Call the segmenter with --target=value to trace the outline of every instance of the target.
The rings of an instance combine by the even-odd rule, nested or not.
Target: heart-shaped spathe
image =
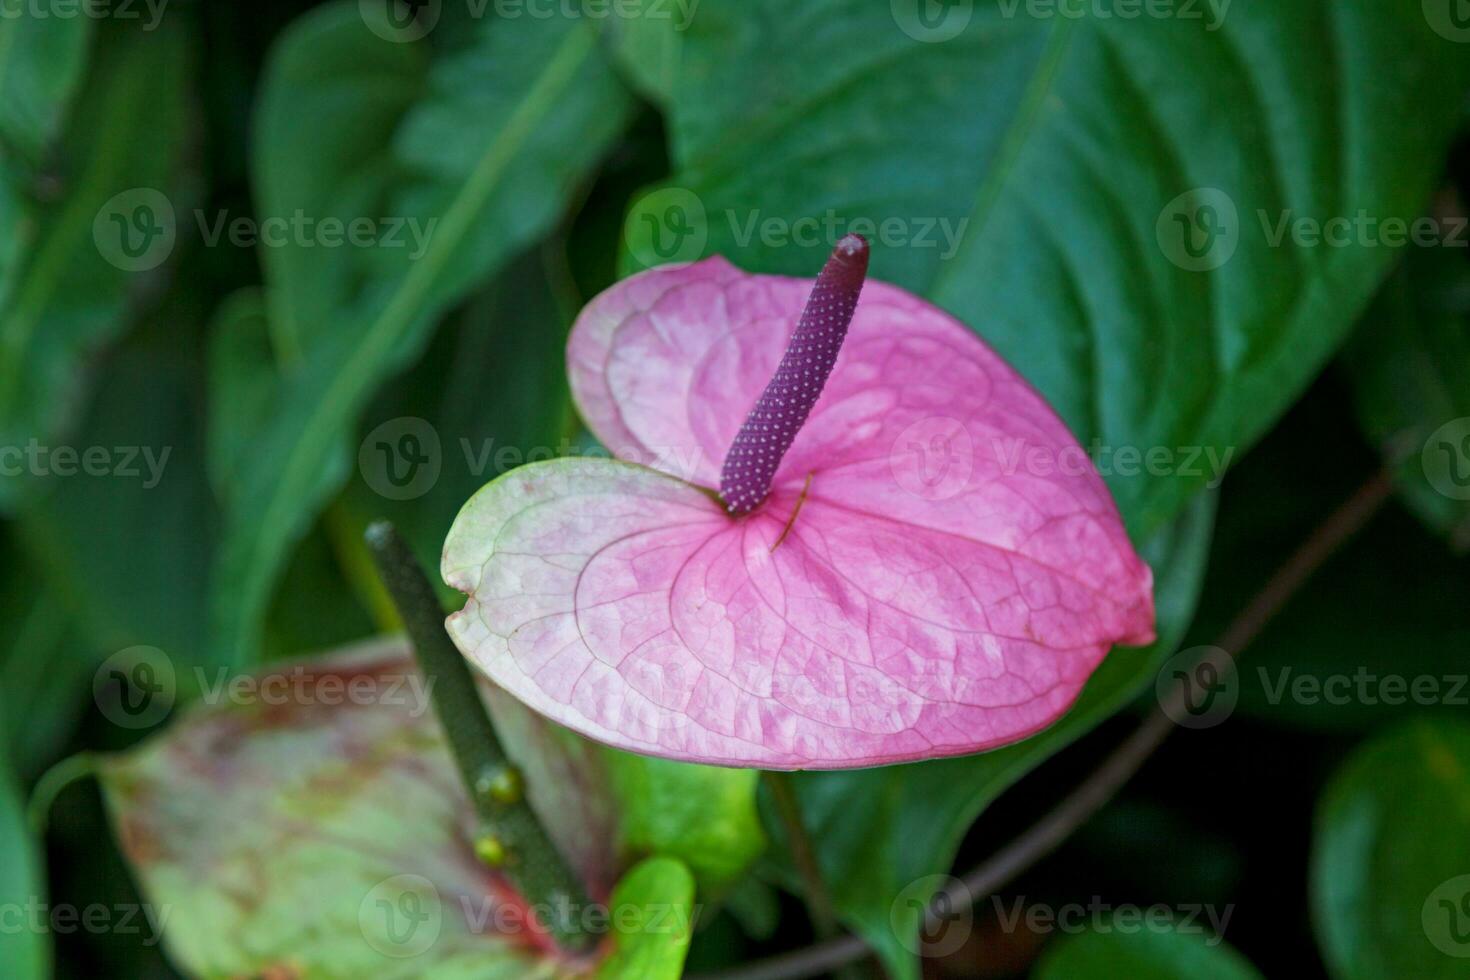
[[[720,258],[636,275],[599,295],[579,316],[567,348],[572,391],[588,427],[619,459],[575,458],[522,466],[492,482],[466,504],[448,536],[441,565],[445,581],[470,597],[447,625],[459,648],[498,684],[537,711],[585,735],[632,751],[696,762],[775,769],[860,767],[976,752],[1025,738],[1063,715],[1113,643],[1145,644],[1153,639],[1152,575],[1131,546],[1111,497],[1083,451],[1043,399],[975,335],[942,311],[891,284],[868,282],[827,386],[777,471],[770,494],[751,515],[733,519],[715,497],[724,455],[782,355],[814,281],[744,273]]]

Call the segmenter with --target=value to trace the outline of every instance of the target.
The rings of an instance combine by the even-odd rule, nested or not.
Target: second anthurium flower
[[[563,459],[521,467],[487,485],[466,504],[450,531],[441,565],[445,581],[470,597],[447,625],[458,647],[496,683],[543,715],[590,737],[631,751],[703,763],[776,769],[861,767],[971,753],[1022,739],[1062,716],[1113,644],[1147,644],[1155,636],[1151,571],[1133,550],[1108,490],[1091,466],[1027,466],[1025,461],[1084,459],[1072,435],[1033,388],[961,323],[901,288],[866,279],[869,245],[851,235],[840,242],[817,281],[743,273],[721,258],[634,275],[593,300],[575,323],[567,350],[572,392],[588,428],[620,459]]]

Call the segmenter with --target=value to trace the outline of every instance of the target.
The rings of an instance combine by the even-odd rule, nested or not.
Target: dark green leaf
[[[9,723],[0,733],[16,772],[23,777],[34,777],[56,760],[84,708],[96,659],[79,651],[86,648],[67,609],[55,595],[45,590],[43,580],[20,554],[11,554],[7,548],[4,581],[4,621],[13,624],[13,632],[0,639],[0,718]]]
[[[107,359],[101,381],[70,445],[79,459],[63,471],[55,461],[46,476],[33,479],[33,494],[20,511],[20,533],[35,564],[44,569],[49,593],[63,602],[83,641],[68,654],[92,659],[98,650],[115,650],[135,644],[153,645],[192,662],[203,646],[205,589],[215,525],[215,507],[205,480],[196,360],[174,340],[130,344]],[[177,331],[184,320],[168,320],[169,327]],[[98,466],[85,469],[89,452]]]
[[[61,193],[58,199],[34,208],[35,230],[16,239],[4,229],[5,206],[0,203],[0,446],[22,447],[35,440],[46,446],[82,402],[76,389],[83,356],[124,327],[128,293],[142,274],[168,258],[176,232],[174,211],[162,189],[168,188],[184,133],[189,42],[186,32],[165,25],[148,34],[111,26],[99,32],[99,49],[59,149]],[[6,44],[24,42],[30,20],[7,17],[0,20],[0,78],[4,78]],[[47,40],[39,53],[56,55],[58,72],[73,72],[78,40],[68,37],[59,44]],[[44,113],[35,123],[50,122],[64,101],[67,82],[60,76],[52,80],[52,103],[31,103],[25,112]],[[24,491],[27,475],[8,468],[0,480],[0,502],[11,503]],[[31,55],[27,48],[14,72],[24,72]],[[70,19],[46,18],[46,24],[72,23]],[[8,247],[15,249],[14,263],[4,261]]]
[[[18,10],[9,7],[0,21],[0,146],[34,165],[59,129],[81,78],[93,29],[90,17],[21,17]]]
[[[976,329],[1048,396],[1081,439],[1108,449],[1107,475],[1131,530],[1146,535],[1218,472],[1199,457],[1186,473],[1180,453],[1240,453],[1269,427],[1340,343],[1395,255],[1379,242],[1298,246],[1293,223],[1356,216],[1413,219],[1424,205],[1461,112],[1456,94],[1470,84],[1470,58],[1430,27],[1418,5],[1362,0],[1204,5],[1191,17],[1128,16],[1104,2],[1093,16],[1033,16],[1030,4],[956,4],[937,25],[918,19],[919,4],[761,0],[724,9],[706,3],[683,36],[670,110],[676,172],[670,182],[692,197],[655,196],[630,214],[630,230],[652,222],[672,245],[722,253],[752,270],[812,275],[836,234],[856,229],[874,237],[873,272],[930,297]],[[1162,478],[1112,451],[1175,453]],[[631,264],[665,261],[635,238]]]
[[[1361,731],[1412,712],[1463,712],[1464,651],[1470,642],[1470,621],[1465,614],[1465,596],[1470,589],[1470,562],[1456,556],[1393,501],[1323,564],[1245,649],[1238,670],[1238,712],[1258,720],[1319,731]],[[1354,490],[1373,477],[1378,465],[1354,425],[1351,403],[1338,378],[1328,378],[1314,389],[1230,476],[1226,482],[1203,597],[1189,644],[1211,643],[1289,556]]]
[[[1461,718],[1409,723],[1357,749],[1325,790],[1318,810],[1312,860],[1312,894],[1316,931],[1332,975],[1339,980],[1447,980],[1464,977],[1470,960],[1470,728]]]
[[[450,526],[462,506],[476,490],[509,468],[573,451],[568,437],[572,412],[566,377],[565,350],[567,324],[548,283],[538,250],[513,260],[503,273],[445,322],[419,364],[378,396],[363,415],[358,469],[346,495],[362,521],[391,519],[427,564],[436,564]],[[395,440],[408,430],[407,419],[423,419],[437,444],[439,465],[436,479],[413,483],[401,491],[388,480],[387,466],[397,464]],[[459,594],[444,586],[446,597]]]
[[[269,422],[276,380],[264,300],[257,289],[243,289],[228,296],[216,310],[210,332],[208,375],[212,402],[221,408],[209,425],[208,470],[211,484],[221,498],[229,497],[232,487],[245,479],[241,471],[251,465],[251,438]]]
[[[1470,549],[1470,393],[1470,265],[1461,248],[1415,248],[1405,258],[1405,265],[1391,278],[1345,353],[1364,429],[1392,465],[1399,490],[1408,506],[1432,527],[1450,536],[1461,550]]]
[[[205,589],[216,520],[215,506],[205,479],[198,334],[200,300],[184,262],[179,282],[119,346],[92,360],[94,379],[64,440],[39,442],[27,464],[26,489],[12,524],[16,550],[5,562],[5,591],[17,601],[10,621],[19,626],[0,640],[0,687],[7,695],[13,732],[13,757],[19,771],[31,776],[57,760],[92,700],[92,676],[107,656],[137,644],[160,647],[182,664],[193,664],[203,644]]]
[[[45,927],[46,900],[39,862],[39,851],[27,821],[23,798],[5,752],[0,748],[0,904],[7,912],[6,928],[0,930],[0,961],[6,976],[15,980],[43,980],[50,976],[50,943]],[[0,711],[0,724],[5,719]]]
[[[1218,938],[1168,929],[1146,928],[1137,923],[1126,924],[1115,920],[1098,929],[1064,939],[1049,949],[1032,975],[1033,980],[1113,980],[1124,977],[1134,980],[1262,980],[1261,975],[1245,958]]]
[[[701,0],[627,0],[621,6],[621,15],[606,19],[605,31],[618,67],[643,96],[662,105],[671,103],[679,76],[679,61],[682,55],[682,38],[696,15],[710,17],[710,8],[700,13]]]
[[[220,662],[245,662],[258,650],[263,609],[289,550],[348,472],[347,438],[358,414],[379,384],[418,355],[440,315],[513,253],[547,229],[622,125],[629,99],[614,80],[589,25],[577,18],[488,18],[462,29],[431,58],[426,43],[394,43],[369,30],[358,4],[343,2],[311,12],[279,42],[264,84],[254,153],[262,219],[360,219],[402,222],[400,234],[367,247],[314,248],[294,234],[266,254],[268,333],[280,372],[270,415],[249,438],[249,465],[232,468],[238,477],[225,489],[226,529],[214,579],[212,650]],[[240,439],[239,406],[220,403],[214,414]]]
[[[39,166],[44,152],[59,130],[74,93],[82,77],[92,29],[89,18],[40,18],[7,16],[0,20],[0,310],[6,310],[28,250],[34,246],[36,234],[35,196],[42,181]]]

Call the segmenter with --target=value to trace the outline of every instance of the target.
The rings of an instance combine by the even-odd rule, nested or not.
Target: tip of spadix
[[[837,242],[826,267],[823,271],[837,280],[842,287],[856,289],[860,287],[866,276],[870,253],[869,243],[862,235],[848,234]]]
[[[840,348],[854,317],[868,267],[870,247],[865,237],[850,233],[839,240],[816,280],[776,371],[745,420],[727,454],[721,471],[720,496],[733,516],[749,513],[767,497],[778,466],[813,408],[835,366]]]

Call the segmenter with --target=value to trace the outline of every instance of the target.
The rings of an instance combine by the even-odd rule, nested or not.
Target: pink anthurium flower
[[[520,467],[486,486],[465,506],[448,536],[441,571],[470,600],[447,624],[457,644],[489,677],[532,708],[589,737],[636,752],[706,763],[775,769],[859,767],[970,753],[1013,742],[1049,725],[1067,710],[1113,643],[1148,644],[1153,636],[1152,572],[1133,550],[1105,485],[1063,424],[1036,391],[969,330],[934,306],[890,284],[865,281],[869,246],[849,235],[815,281],[744,273],[720,258],[635,275],[598,296],[579,317],[567,346],[572,392],[588,426],[620,459],[565,459]]]

